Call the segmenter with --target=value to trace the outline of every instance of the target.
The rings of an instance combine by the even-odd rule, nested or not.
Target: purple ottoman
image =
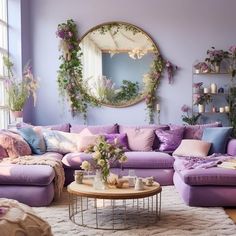
[[[134,169],[137,176],[143,177],[147,177],[152,176],[162,185],[173,185],[173,175],[174,171],[173,168],[174,158],[168,154],[160,152],[137,152],[131,151],[133,152],[126,152],[126,156],[128,157],[128,161],[123,164],[123,174],[127,176],[129,169]],[[83,160],[87,160],[91,159],[91,154],[79,153],[70,153],[63,157],[62,161],[64,165],[66,180],[66,185],[72,182],[74,177],[73,176],[74,170],[79,169],[81,164]],[[119,163],[117,163],[111,168],[111,172],[118,174],[121,172],[121,167]]]
[[[232,169],[227,169],[216,167],[205,169],[202,168],[178,171],[175,164],[176,171],[174,175],[174,183],[176,188],[180,194],[187,205],[194,206],[236,206],[236,171]]]
[[[28,165],[6,164],[0,164],[0,198],[9,198],[17,200],[22,203],[26,204],[30,206],[44,206],[48,205],[52,202],[54,195],[54,190],[53,181],[55,174],[53,168],[49,166],[45,165]]]

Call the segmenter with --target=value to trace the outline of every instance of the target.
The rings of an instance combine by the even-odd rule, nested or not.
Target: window
[[[8,119],[8,108],[6,104],[6,92],[4,88],[4,81],[7,75],[5,70],[4,69],[3,61],[2,59],[3,55],[7,55],[8,53],[8,33],[7,14],[7,0],[0,0],[0,128],[5,128],[7,127]]]

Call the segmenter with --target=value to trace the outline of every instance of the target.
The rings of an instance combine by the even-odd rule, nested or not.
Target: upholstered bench
[[[0,235],[3,236],[9,236],[26,235],[39,236],[43,235],[46,236],[52,236],[51,228],[49,224],[45,221],[36,215],[32,209],[32,208],[15,200],[3,198],[0,198]]]
[[[127,176],[129,169],[135,170],[136,175],[143,177],[153,176],[155,180],[159,182],[162,185],[173,185],[173,176],[174,172],[173,168],[174,158],[167,153],[150,151],[151,152],[141,152],[131,151],[125,153],[128,159],[126,163],[123,164],[123,169],[122,173]],[[74,170],[81,169],[80,166],[83,161],[91,159],[91,154],[81,153],[71,153],[65,155],[62,160],[64,165],[66,180],[66,185],[72,182],[74,177],[73,176]],[[117,162],[112,166],[111,171],[113,173],[118,174],[121,172],[121,168],[120,163]]]
[[[0,191],[0,197],[11,198],[17,200],[30,206],[44,206],[48,205],[52,202],[54,195],[54,191],[53,180],[55,176],[55,173],[52,167],[45,165],[29,165],[7,164],[0,164],[0,184],[1,182]]]
[[[187,205],[194,206],[236,206],[236,169],[228,169],[216,167],[209,168],[205,169],[201,168],[197,169],[191,169],[179,171],[177,169],[175,165],[174,182],[175,186],[178,191]]]

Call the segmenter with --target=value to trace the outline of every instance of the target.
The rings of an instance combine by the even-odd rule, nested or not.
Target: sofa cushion
[[[1,130],[0,133],[0,144],[7,152],[8,156],[14,158],[20,156],[29,155],[32,153],[30,147],[26,141],[18,134],[5,130]]]
[[[111,125],[93,125],[95,126],[89,125],[81,125],[71,124],[70,131],[72,133],[79,133],[86,128],[93,134],[107,134],[118,133],[118,131],[117,124]]]
[[[159,130],[168,130],[169,128],[169,126],[167,125],[159,125],[152,124],[148,125],[119,125],[119,133],[126,133],[127,129],[152,129],[154,131],[158,129]],[[159,141],[157,137],[155,136],[152,149],[154,150],[158,149],[159,145]]]
[[[184,128],[185,127],[182,127],[171,130],[156,130],[155,132],[160,142],[159,150],[162,151],[173,151],[178,147],[181,142],[183,136]]]
[[[233,169],[226,169],[217,167],[213,167],[213,168],[204,169],[202,168],[196,169],[184,170],[178,173],[184,182],[189,185],[221,185],[236,186],[236,171]]]
[[[126,152],[125,154],[127,157],[127,162],[126,162],[122,164],[124,168],[144,169],[168,169],[173,168],[174,158],[168,154],[167,153],[157,152],[137,152],[131,151],[133,152]]]
[[[70,132],[70,125],[69,123],[61,124],[52,125],[40,126],[35,126],[22,122],[23,123],[18,123],[17,125],[17,129],[28,127],[33,127],[33,128],[35,127],[43,129],[41,130],[45,129],[54,130],[65,132]]]
[[[104,136],[107,142],[112,143],[114,143],[114,140],[117,139],[118,143],[119,146],[123,147],[124,150],[127,151],[129,150],[128,145],[128,141],[127,134],[125,133],[121,133],[123,134],[105,134],[105,136]]]
[[[209,154],[218,153],[222,153],[222,154],[226,153],[226,148],[230,135],[232,131],[232,127],[218,127],[216,128],[205,128],[203,132],[202,140],[209,142],[212,144],[210,150],[209,149]]]
[[[189,139],[185,139],[181,141],[181,143],[177,149],[173,152],[173,156],[177,156],[192,157],[206,157],[208,153],[211,146],[211,143],[205,141],[199,140]]]
[[[6,157],[8,157],[7,151],[0,145],[0,160]]]
[[[39,155],[32,155],[36,157],[37,157],[41,158],[39,157],[48,158],[46,157],[50,158],[53,158],[57,160],[62,160],[63,156],[64,155],[57,152],[46,152],[46,153]]]
[[[29,165],[7,164],[0,164],[0,183],[3,185],[29,185],[44,186],[50,184],[53,180],[55,176],[55,174],[53,168],[49,166],[45,165]]]
[[[88,160],[87,161],[92,159],[92,154],[88,153],[78,152],[76,153],[69,153],[67,154],[63,157],[62,162],[67,169],[67,167],[69,168],[76,169],[80,169],[80,166],[84,160]]]
[[[46,146],[45,142],[41,128],[33,127],[23,127],[25,128],[20,128],[18,131],[19,133],[25,140],[29,145],[31,149],[34,154],[42,154],[46,152]]]
[[[155,134],[153,130],[152,129],[148,129],[142,128],[138,129],[130,128],[131,129],[126,129],[126,133],[128,138],[128,145],[130,150],[135,151],[151,151],[154,149],[152,149],[155,136]]]

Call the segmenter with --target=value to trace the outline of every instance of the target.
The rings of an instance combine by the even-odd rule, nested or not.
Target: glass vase
[[[93,188],[97,190],[104,190],[108,188],[107,186],[107,182],[105,181],[104,181],[101,170],[99,169],[100,170],[96,170],[96,173],[93,184]]]

